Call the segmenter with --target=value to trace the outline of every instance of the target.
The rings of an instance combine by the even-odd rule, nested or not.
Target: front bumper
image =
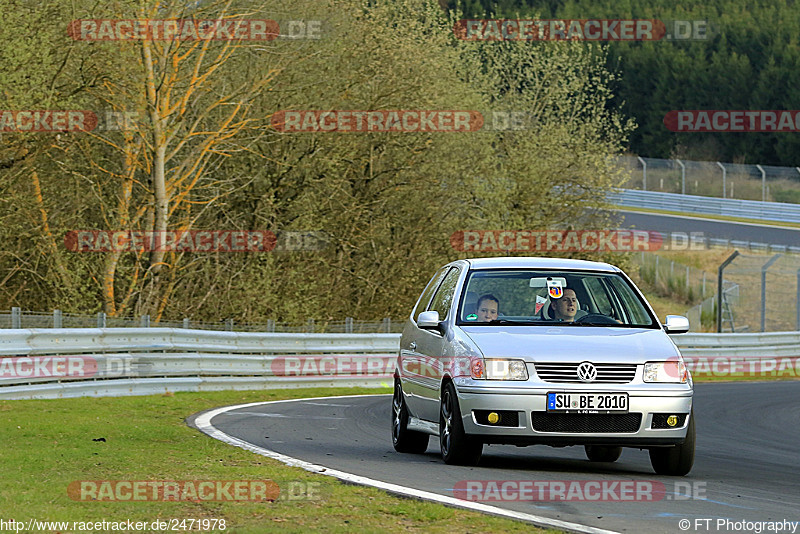
[[[658,395],[648,394],[641,391],[629,392],[629,414],[642,413],[637,430],[621,432],[561,432],[539,431],[533,428],[532,412],[546,413],[546,398],[548,392],[564,390],[558,386],[515,391],[505,388],[501,391],[481,391],[477,388],[457,388],[464,429],[466,433],[475,437],[486,443],[496,443],[526,445],[537,444],[566,445],[594,444],[599,445],[641,447],[674,445],[682,443],[685,439],[690,417],[685,417],[682,425],[667,429],[653,428],[653,413],[691,414],[693,390],[681,388],[671,392],[660,391]],[[518,427],[478,424],[473,410],[512,411],[518,413]],[[595,388],[587,388],[582,391],[601,391]],[[609,388],[602,391],[615,390],[619,392],[619,388]]]

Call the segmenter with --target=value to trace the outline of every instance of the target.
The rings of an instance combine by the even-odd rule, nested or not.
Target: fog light
[[[494,424],[496,424],[499,420],[500,419],[499,415],[495,412],[491,412],[488,416],[487,418],[489,423]]]
[[[668,426],[673,427],[677,424],[678,420],[677,416],[673,415],[670,415],[667,419],[667,424]]]

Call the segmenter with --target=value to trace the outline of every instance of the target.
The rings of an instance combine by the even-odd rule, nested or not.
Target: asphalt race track
[[[621,458],[611,465],[588,462],[582,447],[556,448],[546,447],[486,446],[480,465],[475,468],[448,466],[440,458],[437,439],[432,438],[425,455],[401,454],[394,451],[390,439],[391,395],[298,400],[243,407],[213,416],[209,422],[215,429],[250,444],[328,468],[451,497],[458,482],[467,480],[602,481],[656,481],[664,484],[666,495],[656,494],[651,502],[567,501],[549,502],[521,501],[485,503],[507,509],[618,532],[743,532],[734,528],[716,528],[718,519],[757,521],[800,521],[800,381],[696,384],[694,408],[697,426],[697,447],[694,468],[687,477],[659,477],[652,472],[647,451],[624,449]],[[692,525],[686,530],[679,529],[679,520],[686,518]],[[698,519],[711,519],[708,530],[705,522],[694,522]],[[192,426],[200,414],[190,417]]]
[[[718,220],[704,219],[702,214],[682,216],[625,211],[621,209],[615,212],[622,218],[620,227],[668,233],[673,232],[683,232],[687,234],[694,232],[703,232],[706,238],[729,239],[789,246],[800,246],[800,229],[770,225],[770,221],[764,221],[763,225],[752,223],[744,223]]]

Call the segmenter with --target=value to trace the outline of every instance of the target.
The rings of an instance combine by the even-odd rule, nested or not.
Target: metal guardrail
[[[610,202],[620,206],[633,207],[692,213],[728,216],[760,220],[791,222],[800,223],[800,205],[783,203],[720,198],[649,191],[624,189],[616,192],[609,193],[608,198]]]
[[[40,329],[0,331],[0,399],[58,398],[62,397],[142,395],[181,391],[203,391],[233,389],[252,390],[293,387],[378,386],[389,385],[398,348],[399,334],[296,334],[229,332],[160,328],[111,328],[107,329]]]
[[[399,347],[399,334],[263,334],[158,328],[124,329],[57,329],[0,331],[0,399],[60,398],[64,397],[144,395],[178,391],[245,390],[302,387],[390,386],[392,372]],[[800,356],[800,332],[744,334],[683,334],[672,337],[689,364],[714,357],[745,360]]]

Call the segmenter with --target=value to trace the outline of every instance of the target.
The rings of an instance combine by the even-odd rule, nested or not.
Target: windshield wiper
[[[540,321],[523,321],[504,319],[497,319],[484,323],[477,323],[480,324],[504,324],[527,325],[536,325],[551,324],[546,322]]]

